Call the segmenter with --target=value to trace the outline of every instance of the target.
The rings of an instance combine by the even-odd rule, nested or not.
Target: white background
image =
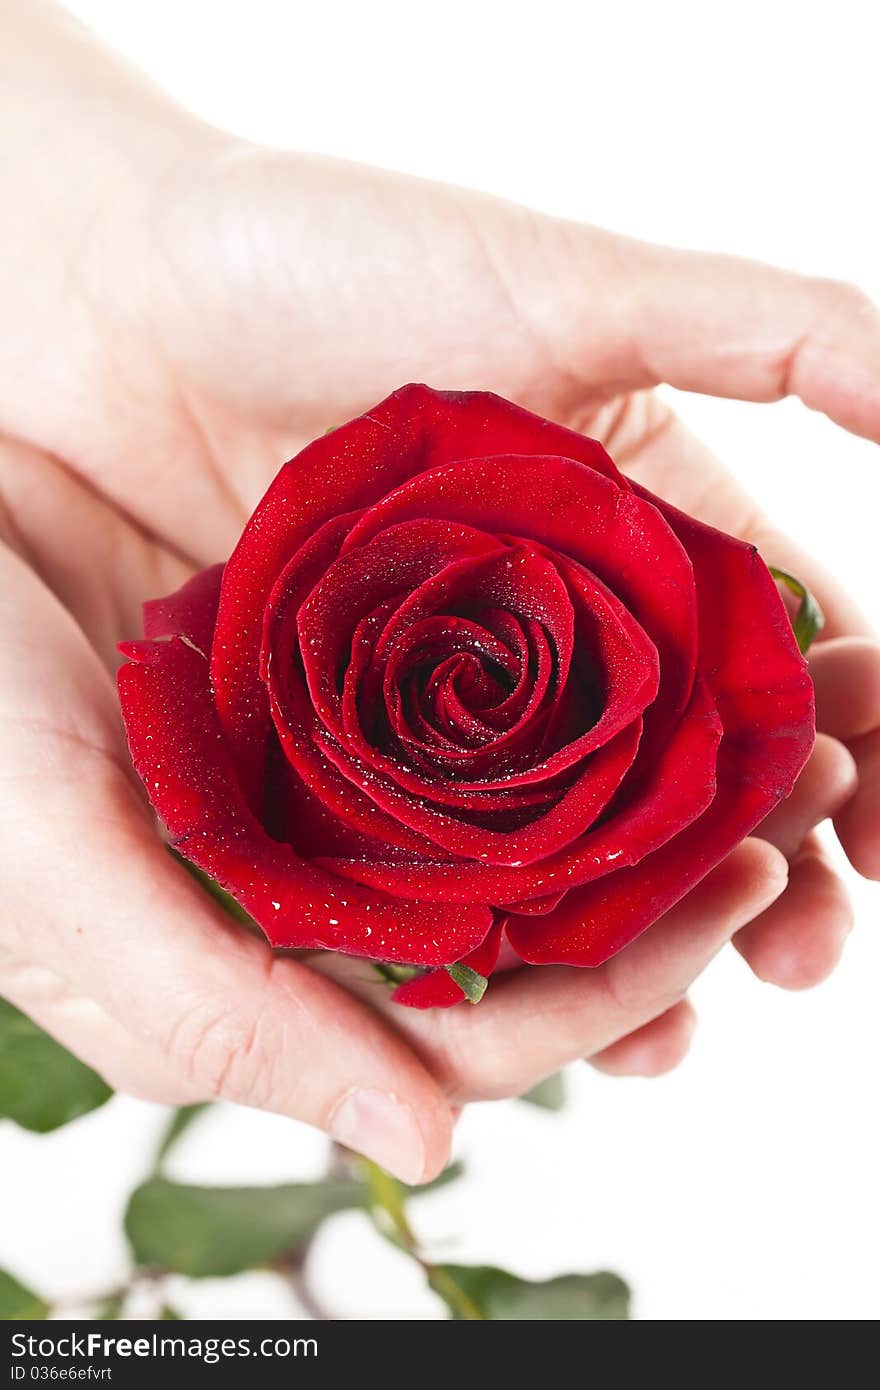
[[[878,16],[872,3],[675,3],[444,0],[443,4],[271,0],[79,0],[72,7],[200,114],[253,138],[338,154],[463,183],[654,239],[747,254],[854,281],[880,299],[880,205],[877,188]],[[655,1319],[867,1319],[880,1312],[877,1093],[880,888],[852,882],[859,928],[833,981],[816,992],[790,997],[757,982],[729,950],[693,991],[702,1022],[691,1057],[675,1075],[653,1082],[607,1080],[579,1067],[569,1074],[575,1103],[563,1117],[547,1117],[514,1103],[474,1107],[460,1124],[459,1147],[470,1169],[466,1183],[423,1201],[416,1224],[454,1259],[502,1262],[532,1276],[602,1266],[621,1270],[635,1287],[637,1316]],[[68,1297],[112,1283],[125,1267],[117,1217],[161,1116],[156,1108],[120,1099],[53,1138],[37,1138],[3,1127],[0,1150],[4,1191],[17,1197],[0,1230],[0,1262],[55,1295]],[[819,552],[880,620],[877,548],[880,501],[877,447],[846,436],[793,403],[767,408],[681,396],[675,404],[786,526]],[[283,1180],[320,1170],[321,1138],[289,1121],[232,1110],[219,1112],[181,1146],[176,1172],[207,1181]],[[324,1294],[341,1316],[436,1316],[437,1309],[403,1259],[372,1236],[359,1215],[332,1222],[315,1256]],[[289,1316],[292,1306],[265,1275],[182,1290],[178,1300],[194,1315]]]

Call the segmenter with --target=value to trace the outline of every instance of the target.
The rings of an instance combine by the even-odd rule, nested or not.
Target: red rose
[[[773,580],[754,548],[691,519],[624,478],[599,444],[486,393],[442,393],[408,385],[368,413],[316,441],[279,471],[229,560],[194,577],[176,594],[145,605],[145,640],[125,644],[119,690],[133,761],[175,846],[235,896],[276,947],[319,948],[432,968],[396,991],[400,1001],[423,1006],[459,1002],[463,993],[441,966],[462,960],[485,976],[495,965],[503,932],[524,962],[597,966],[649,926],[731,850],[793,786],[814,736],[812,685]]]

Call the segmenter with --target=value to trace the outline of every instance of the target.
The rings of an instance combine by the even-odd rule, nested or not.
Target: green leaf
[[[339,1211],[364,1205],[366,1188],[358,1181],[335,1181],[248,1188],[199,1187],[177,1184],[155,1176],[133,1192],[125,1217],[125,1229],[136,1263],[197,1278],[227,1276],[264,1266],[307,1241],[323,1219]]]
[[[230,917],[242,924],[252,927],[256,926],[254,920],[231,894],[227,893],[214,879],[184,857],[171,845],[165,846],[171,855],[225,911]]]
[[[49,1305],[36,1294],[22,1284],[6,1271],[0,1268],[0,1320],[44,1320],[48,1315],[50,1310]]]
[[[184,1320],[184,1315],[174,1309],[171,1305],[166,1304],[161,1307],[159,1316],[160,1320]]]
[[[49,1132],[104,1104],[113,1093],[102,1079],[7,1001],[0,999],[0,1117],[9,1118],[24,1128],[37,1133]]]
[[[546,1110],[559,1111],[564,1107],[567,1097],[564,1077],[562,1073],[558,1072],[544,1079],[530,1090],[519,1097],[521,1101]]]
[[[623,1320],[629,1317],[629,1289],[617,1275],[606,1272],[584,1275],[564,1275],[545,1282],[531,1282],[494,1267],[438,1265],[429,1274],[429,1283],[452,1308],[455,1319],[462,1317],[444,1291],[447,1281],[489,1320]]]
[[[784,584],[800,601],[792,626],[800,651],[805,654],[825,625],[824,614],[817,600],[802,582],[784,570],[769,565],[770,574],[778,581]]]
[[[463,992],[467,1000],[473,1004],[479,1003],[485,993],[488,983],[487,978],[460,962],[444,966],[446,971]]]
[[[171,1150],[192,1124],[196,1120],[210,1107],[211,1102],[200,1102],[178,1108],[173,1112],[160,1138],[155,1157],[154,1165],[157,1170]]]
[[[120,1290],[110,1295],[98,1304],[93,1315],[94,1319],[100,1321],[121,1319],[126,1300],[127,1290]]]

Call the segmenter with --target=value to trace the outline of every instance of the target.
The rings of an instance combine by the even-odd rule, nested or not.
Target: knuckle
[[[260,1107],[267,1105],[272,1093],[272,1066],[273,1048],[267,1044],[263,1019],[238,1012],[234,1007],[213,999],[197,1001],[184,1012],[164,1040],[163,1052],[184,1081],[204,1098],[225,1098]]]
[[[481,1030],[479,1037],[472,1036],[471,1013],[462,1016],[458,1008],[446,1012],[434,1061],[443,1089],[453,1102],[465,1102],[503,1099],[520,1094],[530,1083],[524,1080],[513,1049],[499,1038],[493,1029]]]
[[[859,317],[876,313],[876,306],[866,292],[858,286],[850,282],[831,278],[818,277],[812,280],[813,293],[825,311],[836,316]]]
[[[652,1078],[662,1076],[676,1069],[685,1059],[690,1049],[692,1037],[692,1028],[680,1025],[677,1030],[661,1041],[655,1049],[647,1075]]]
[[[612,958],[602,969],[604,989],[610,1006],[625,1017],[635,1019],[650,1019],[675,1006],[684,996],[686,988],[669,984],[659,987],[657,981],[664,978],[664,970],[658,969],[655,975],[648,975],[643,971],[633,970],[625,952],[621,956]]]

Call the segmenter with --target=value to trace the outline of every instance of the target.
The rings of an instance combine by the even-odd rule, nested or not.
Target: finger
[[[75,619],[110,669],[118,665],[117,641],[141,630],[141,611],[144,595],[172,592],[190,576],[193,567],[116,508],[59,461],[17,442],[0,439],[0,537],[32,567]],[[63,540],[59,533],[59,518],[63,518]]]
[[[5,958],[0,964],[0,993],[65,1047],[90,1066],[114,1089],[147,1100],[177,1106],[202,1098],[154,1046],[136,1037],[94,1001],[76,992],[56,973],[39,966],[16,964]]]
[[[803,582],[819,600],[826,618],[823,641],[837,636],[858,634],[870,638],[873,634],[872,625],[832,574],[768,519],[742,485],[669,408],[650,393],[634,399],[636,415],[650,418],[630,422],[624,417],[612,416],[604,427],[602,411],[596,418],[596,426],[613,457],[620,461],[626,474],[682,509],[708,523],[756,545],[765,563],[788,570]]]
[[[711,959],[736,930],[769,905],[783,890],[788,875],[785,860],[771,845],[748,839],[698,885],[693,892],[620,954],[598,969],[541,966],[498,975],[480,1004],[421,1014],[390,1004],[397,1027],[409,1036],[455,1102],[518,1095],[564,1064],[597,1053],[673,1007]],[[351,979],[351,963],[336,957],[323,960],[320,969]]]
[[[659,1076],[677,1067],[687,1054],[696,1025],[696,1014],[688,1000],[683,1000],[664,1013],[619,1041],[588,1058],[589,1064],[607,1075],[652,1077]]]
[[[624,291],[613,300],[616,326],[623,340],[618,368],[629,390],[666,382],[680,389],[753,401],[775,401],[792,394],[852,432],[880,441],[880,314],[874,304],[856,287],[830,280],[814,278],[736,257],[678,250],[620,238],[607,238],[606,254],[613,278]],[[602,234],[585,233],[591,251],[602,248]]]
[[[856,764],[858,783],[853,793],[834,814],[835,828],[845,851],[857,871],[869,878],[880,879],[880,648],[875,643],[856,638],[819,643],[811,652],[810,665],[816,692],[817,724],[844,741]]]
[[[809,662],[815,690],[817,727],[838,740],[845,741],[862,737],[880,726],[880,644],[862,637],[843,637],[818,643],[810,651]]]
[[[297,961],[275,956],[265,942],[235,928],[186,872],[171,861],[155,835],[151,816],[133,785],[111,682],[69,617],[18,560],[7,553],[0,555],[0,624],[7,674],[0,696],[0,763],[9,788],[0,808],[0,836],[4,861],[11,866],[5,886],[6,926],[11,952],[58,971],[141,1041],[154,1047],[195,1092],[278,1111],[328,1130],[342,1143],[366,1153],[408,1181],[418,1181],[440,1170],[448,1155],[451,1127],[450,1109],[435,1082],[399,1036],[369,1007]],[[52,873],[47,873],[46,845],[52,846]]]
[[[855,761],[843,744],[824,734],[818,734],[812,752],[791,793],[761,824],[755,833],[775,846],[790,859],[795,855],[811,830],[824,820],[836,814],[851,797],[859,784]]]
[[[447,1016],[458,1021],[461,1037],[456,1039],[455,1069],[446,1080],[456,1098],[517,1094],[537,1078],[578,1057],[593,1055],[674,1006],[732,934],[783,892],[788,869],[780,853],[762,842],[747,840],[694,890],[627,949],[594,971],[545,966],[502,978],[476,1009],[449,1011]]]
[[[824,636],[810,651],[810,665],[816,687],[818,728],[847,742],[858,770],[858,787],[835,817],[835,827],[851,862],[865,877],[880,878],[880,647],[872,637],[872,628],[846,592],[812,557],[802,551],[763,516],[742,488],[702,444],[669,411],[626,465],[627,473],[708,522],[754,542],[767,563],[777,564],[800,577],[819,599],[827,618]]]
[[[859,786],[857,794],[841,808],[834,820],[835,829],[851,863],[858,872],[867,878],[880,879],[880,726],[874,732],[851,742],[849,746],[859,770]]]
[[[734,938],[734,945],[760,979],[790,989],[810,988],[824,980],[837,964],[852,926],[852,910],[844,887],[815,836],[811,836],[791,863],[789,885],[784,894],[760,915],[738,932]]]

